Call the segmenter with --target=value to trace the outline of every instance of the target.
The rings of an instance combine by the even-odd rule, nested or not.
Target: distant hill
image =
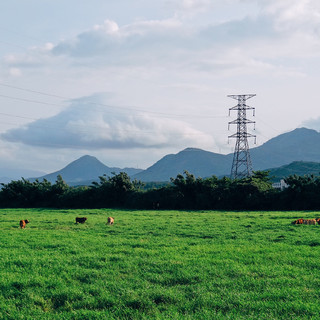
[[[195,148],[188,148],[176,154],[171,154],[164,157],[147,169],[135,175],[134,178],[143,181],[169,181],[170,177],[174,177],[186,170],[198,177],[198,176],[205,177],[217,174],[217,175],[226,174],[230,171],[232,160],[232,158],[227,156]]]
[[[302,176],[310,174],[320,175],[320,163],[312,162],[296,161],[294,162],[293,162],[288,165],[280,166],[282,167],[268,169],[270,172],[269,176],[271,177],[273,181],[279,181],[279,180],[295,174],[299,176]]]
[[[285,165],[295,161],[320,162],[320,133],[314,130],[305,128],[299,128],[290,132],[282,134],[268,141],[261,146],[251,149],[250,152],[254,170],[261,170],[263,169],[277,167]]]
[[[314,130],[303,128],[299,128],[290,132],[282,134],[270,140],[258,147],[250,149],[250,153],[254,170],[264,170],[289,164],[296,161],[320,162],[320,133]],[[143,181],[169,181],[170,177],[174,177],[186,170],[198,177],[206,177],[214,175],[219,177],[230,174],[233,157],[233,154],[224,155],[193,148],[188,148],[176,154],[167,155],[150,167],[134,176],[134,177]]]
[[[226,176],[230,174],[233,157],[232,153],[227,155],[219,154],[195,148],[187,148],[175,154],[171,154],[167,155],[145,170],[129,168],[122,169],[115,167],[111,168],[105,165],[94,157],[86,155],[74,161],[62,169],[53,173],[42,176],[38,179],[44,178],[54,183],[59,173],[69,185],[85,185],[90,184],[100,176],[104,174],[111,176],[112,172],[118,173],[123,171],[133,178],[147,182],[159,182],[170,181],[170,177],[175,177],[186,170],[198,177],[208,177],[214,175],[219,177]],[[314,130],[304,128],[300,128],[280,135],[268,141],[260,146],[250,150],[251,157],[254,170],[264,170],[286,166],[278,171],[271,169],[273,174],[277,176],[282,176],[291,170],[298,170],[294,164],[287,166],[293,162],[310,163],[320,163],[320,133]],[[308,170],[302,166],[297,172],[309,173],[310,165]],[[317,170],[315,166],[312,170]]]
[[[113,172],[117,174],[120,172],[126,172],[130,176],[134,175],[142,171],[142,169],[126,168],[123,169],[115,167],[109,167],[105,165],[96,158],[92,156],[86,155],[72,162],[62,169],[53,173],[42,176],[38,178],[39,180],[46,179],[53,183],[56,181],[58,175],[61,175],[64,180],[70,185],[77,185],[81,184],[86,185],[91,184],[92,181],[98,180],[98,177],[104,175],[111,176]]]

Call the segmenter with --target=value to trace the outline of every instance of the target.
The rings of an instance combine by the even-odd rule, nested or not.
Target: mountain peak
[[[314,136],[318,136],[319,134],[319,132],[313,129],[305,128],[307,127],[299,127],[301,128],[297,128],[289,132],[284,133],[279,136],[280,137],[284,135],[286,136],[297,137],[303,138],[309,136],[313,137]]]
[[[85,156],[82,156],[76,160],[75,160],[68,165],[69,166],[73,164],[80,163],[101,163],[101,164],[103,163],[96,158],[96,157],[88,155],[83,155]]]
[[[187,147],[189,148],[186,148],[180,152],[191,152],[204,151],[202,149],[191,147]]]
[[[89,155],[85,155],[75,160],[62,169],[53,173],[41,177],[38,179],[44,178],[49,181],[54,182],[57,176],[61,175],[64,180],[69,183],[74,183],[82,181],[90,181],[97,180],[99,176],[106,175],[111,176],[113,172],[118,173],[122,171],[126,172],[130,175],[136,174],[142,170],[130,168],[122,169],[115,167],[109,167],[105,165],[95,157]]]
[[[96,157],[88,155],[84,155],[82,156],[77,160],[84,159],[98,159]]]
[[[301,127],[297,128],[290,132],[310,132],[308,133],[314,132],[318,133],[318,132],[317,130],[304,127]]]
[[[314,138],[317,142],[319,140],[320,142],[320,133],[314,129],[310,129],[303,127],[302,128],[298,128],[293,130],[292,131],[281,134],[269,140],[264,144],[266,147],[271,146],[277,146],[280,150],[285,146],[294,146],[297,148],[301,148],[302,144],[304,145],[310,143],[310,142],[314,143],[316,141],[312,141]]]

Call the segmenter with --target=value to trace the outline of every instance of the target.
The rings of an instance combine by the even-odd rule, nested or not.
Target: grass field
[[[320,226],[290,225],[291,221],[299,217],[310,218],[320,216],[315,212],[227,212],[205,211],[190,212],[172,211],[82,210],[1,209],[0,226],[0,319],[229,319],[320,319]],[[76,216],[85,216],[89,219],[84,225],[74,223]],[[19,229],[19,219],[30,219],[26,229]],[[112,227],[106,224],[108,215],[115,217],[115,223]]]

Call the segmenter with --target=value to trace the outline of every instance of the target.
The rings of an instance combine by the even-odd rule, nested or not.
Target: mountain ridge
[[[130,176],[139,173],[142,169],[127,168],[109,167],[104,164],[99,160],[95,157],[89,155],[85,155],[73,161],[66,166],[60,170],[54,172],[37,178],[39,180],[45,179],[51,182],[55,182],[58,175],[61,175],[64,180],[68,183],[72,185],[80,184],[85,181],[90,182],[97,180],[99,176],[106,175],[112,175],[113,173],[117,174],[121,172],[126,172]],[[31,178],[35,180],[36,178]]]
[[[37,179],[46,179],[54,183],[59,173],[68,184],[73,185],[89,184],[93,181],[97,181],[99,176],[104,174],[109,176],[113,173],[126,172],[131,178],[147,182],[155,182],[170,181],[171,177],[175,177],[186,170],[198,177],[208,177],[214,175],[219,177],[226,176],[230,174],[233,157],[233,152],[226,155],[189,147],[175,154],[169,154],[160,159],[147,169],[143,170],[142,169],[109,167],[105,165],[96,158],[88,155],[86,155],[70,163],[62,169],[40,177]],[[250,152],[254,170],[267,170],[291,164],[293,162],[320,162],[320,133],[314,130],[305,128],[299,128],[282,134],[269,140],[262,145],[258,147],[250,149]]]
[[[251,158],[254,170],[264,170],[271,168],[279,167],[290,163],[294,161],[303,161],[320,162],[320,133],[315,130],[304,128],[297,128],[292,131],[284,133],[267,141],[262,145],[258,147],[250,149]],[[206,177],[214,175],[219,176],[227,176],[230,174],[233,157],[233,153],[225,155],[215,153],[194,148],[187,148],[174,155],[167,155],[145,170],[135,175],[134,178],[144,181],[169,181],[170,177],[174,177],[179,173],[183,173],[184,169],[197,176]],[[202,157],[199,159],[199,153]],[[188,161],[191,157],[192,161]]]

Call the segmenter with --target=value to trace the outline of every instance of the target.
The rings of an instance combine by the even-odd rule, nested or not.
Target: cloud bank
[[[254,4],[261,10],[248,14],[239,14],[238,18],[207,21],[195,24],[192,19],[177,15],[162,19],[142,19],[121,25],[116,20],[106,19],[103,23],[94,25],[92,28],[54,44],[48,43],[42,47],[31,48],[27,55],[9,55],[3,60],[10,70],[11,74],[16,76],[21,74],[21,68],[60,64],[75,69],[81,65],[85,65],[91,69],[98,67],[106,68],[111,67],[123,68],[128,67],[141,67],[147,69],[151,67],[155,70],[160,67],[193,72],[215,71],[217,75],[223,75],[225,68],[238,71],[241,64],[241,73],[246,73],[248,66],[260,72],[267,71],[271,68],[277,68],[279,73],[291,74],[294,69],[299,73],[299,66],[292,60],[311,57],[319,57],[320,47],[320,3],[315,0],[228,0],[227,4],[222,1],[194,0],[186,0],[180,1],[170,0],[171,5],[177,10],[196,12],[200,18],[202,13],[206,15],[221,11],[221,15],[228,15],[222,10],[227,10],[233,6],[237,8],[249,4]]]
[[[100,94],[94,96],[77,99],[73,101],[67,109],[52,117],[35,121],[21,128],[13,129],[2,134],[2,138],[11,142],[18,142],[34,146],[54,148],[84,149],[88,150],[109,149],[158,148],[177,147],[195,145],[205,142],[213,144],[211,136],[193,128],[186,123],[173,119],[160,117],[159,115],[107,106],[104,95]]]

